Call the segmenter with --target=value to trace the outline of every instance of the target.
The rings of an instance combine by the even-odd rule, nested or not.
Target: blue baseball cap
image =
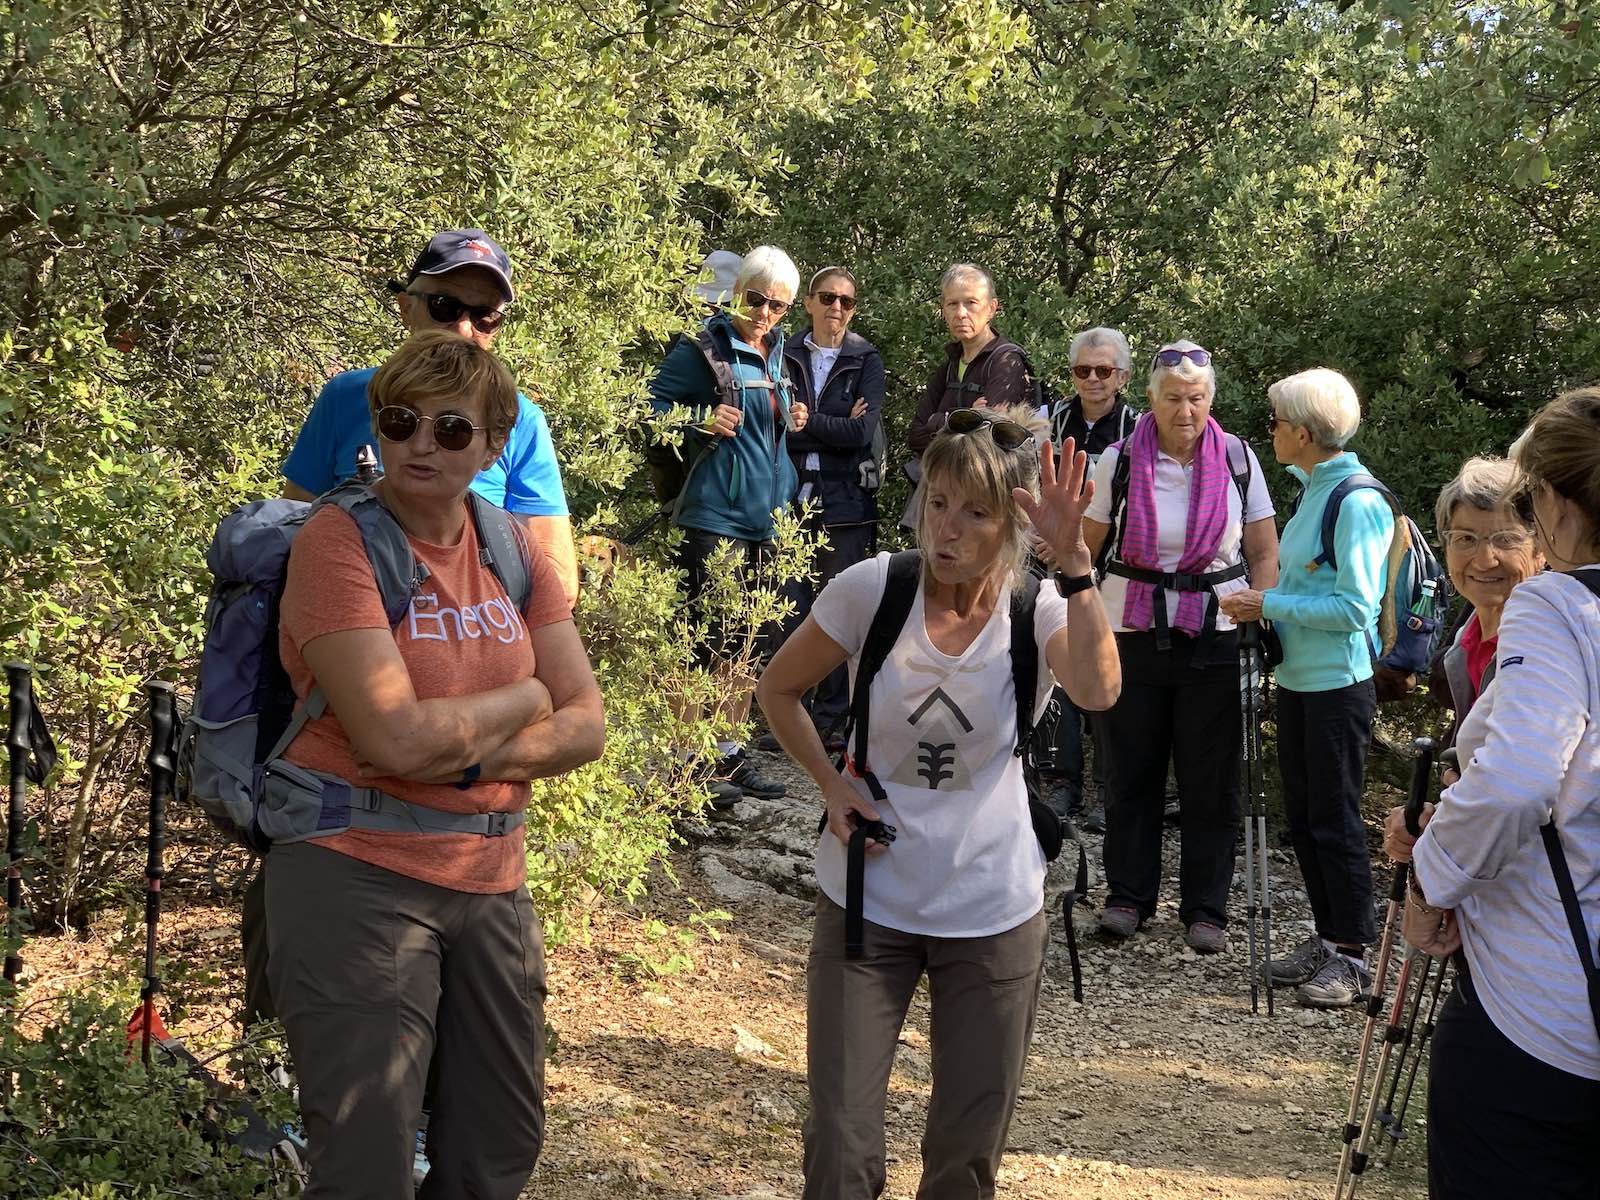
[[[469,228],[446,230],[435,234],[415,261],[405,282],[410,283],[420,275],[438,276],[469,266],[484,268],[497,278],[504,301],[509,302],[514,299],[509,258],[500,245],[480,229]]]

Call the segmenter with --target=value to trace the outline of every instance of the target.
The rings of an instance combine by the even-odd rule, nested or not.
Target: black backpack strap
[[[1583,969],[1590,1006],[1597,1033],[1600,1033],[1600,970],[1597,970],[1594,950],[1559,835],[1552,816],[1551,820],[1541,826],[1540,830],[1560,898]]]
[[[1010,653],[1014,686],[1017,739],[1013,754],[1023,758],[1031,743],[1034,723],[1033,710],[1038,688],[1038,652],[1034,617],[1040,579],[1031,573],[1024,573],[1023,583],[1011,593],[1010,611],[1011,629]]]
[[[1404,515],[1402,506],[1391,490],[1373,476],[1365,474],[1352,474],[1335,485],[1324,507],[1320,538],[1320,551],[1314,562],[1336,570],[1335,536],[1338,517],[1344,500],[1351,492],[1362,489],[1376,490],[1385,498],[1397,520]]]
[[[1229,469],[1240,498],[1240,510],[1241,528],[1245,522],[1245,516],[1248,506],[1248,493],[1252,475],[1251,455],[1242,439],[1232,434],[1225,434],[1225,448]],[[1235,455],[1236,449],[1238,462]]]
[[[715,380],[720,402],[733,407],[739,407],[739,385],[734,377],[731,365],[721,351],[709,327],[703,326],[695,336],[694,343],[705,361]]]
[[[520,614],[526,608],[531,592],[531,564],[529,560],[530,549],[520,529],[510,514],[474,492],[468,491],[469,508],[479,542],[480,562],[496,576]]]
[[[1098,573],[1103,576],[1109,563],[1119,556],[1124,513],[1130,486],[1131,466],[1129,462],[1127,442],[1126,438],[1112,447],[1118,452],[1113,468],[1109,514],[1111,526],[1096,558],[1095,567]]]

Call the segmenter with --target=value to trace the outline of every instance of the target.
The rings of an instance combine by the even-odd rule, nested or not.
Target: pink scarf
[[[1209,570],[1228,524],[1227,492],[1232,485],[1223,431],[1215,420],[1209,417],[1199,440],[1193,464],[1186,527],[1185,550],[1176,572],[1198,574]],[[1120,556],[1125,563],[1151,570],[1161,570],[1158,554],[1159,536],[1154,487],[1155,466],[1159,448],[1155,417],[1149,413],[1141,415],[1131,436],[1118,449],[1129,458],[1129,487],[1124,515]],[[1154,584],[1128,579],[1122,623],[1128,629],[1148,629],[1152,626]],[[1171,626],[1197,635],[1201,632],[1207,596],[1200,592],[1183,592]]]

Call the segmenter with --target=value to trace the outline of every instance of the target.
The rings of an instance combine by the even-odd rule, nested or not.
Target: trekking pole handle
[[[13,767],[25,761],[30,749],[29,733],[32,702],[32,668],[26,664],[10,661],[4,667],[8,685],[9,723],[6,744]]]
[[[147,761],[150,772],[150,834],[146,875],[150,880],[159,880],[163,874],[162,855],[166,833],[164,811],[166,797],[171,794],[175,775],[174,753],[175,739],[175,692],[173,684],[163,681],[151,681],[146,687],[149,704],[151,743]]]
[[[379,467],[377,455],[372,445],[364,444],[358,449],[356,457],[357,475],[360,482],[370,484],[380,478],[382,473]]]
[[[1412,744],[1417,753],[1414,762],[1410,789],[1404,811],[1404,819],[1407,830],[1413,838],[1421,835],[1421,816],[1429,788],[1437,745],[1433,738],[1419,737]]]
[[[1238,624],[1240,646],[1253,650],[1259,647],[1261,636],[1261,627],[1259,621],[1252,620],[1243,622]]]

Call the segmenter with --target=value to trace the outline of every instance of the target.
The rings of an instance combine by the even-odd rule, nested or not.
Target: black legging
[[[1439,1015],[1430,1059],[1427,1133],[1430,1200],[1600,1200],[1600,1082],[1567,1073],[1524,1052],[1497,1029],[1477,998],[1460,954],[1455,989]]]

